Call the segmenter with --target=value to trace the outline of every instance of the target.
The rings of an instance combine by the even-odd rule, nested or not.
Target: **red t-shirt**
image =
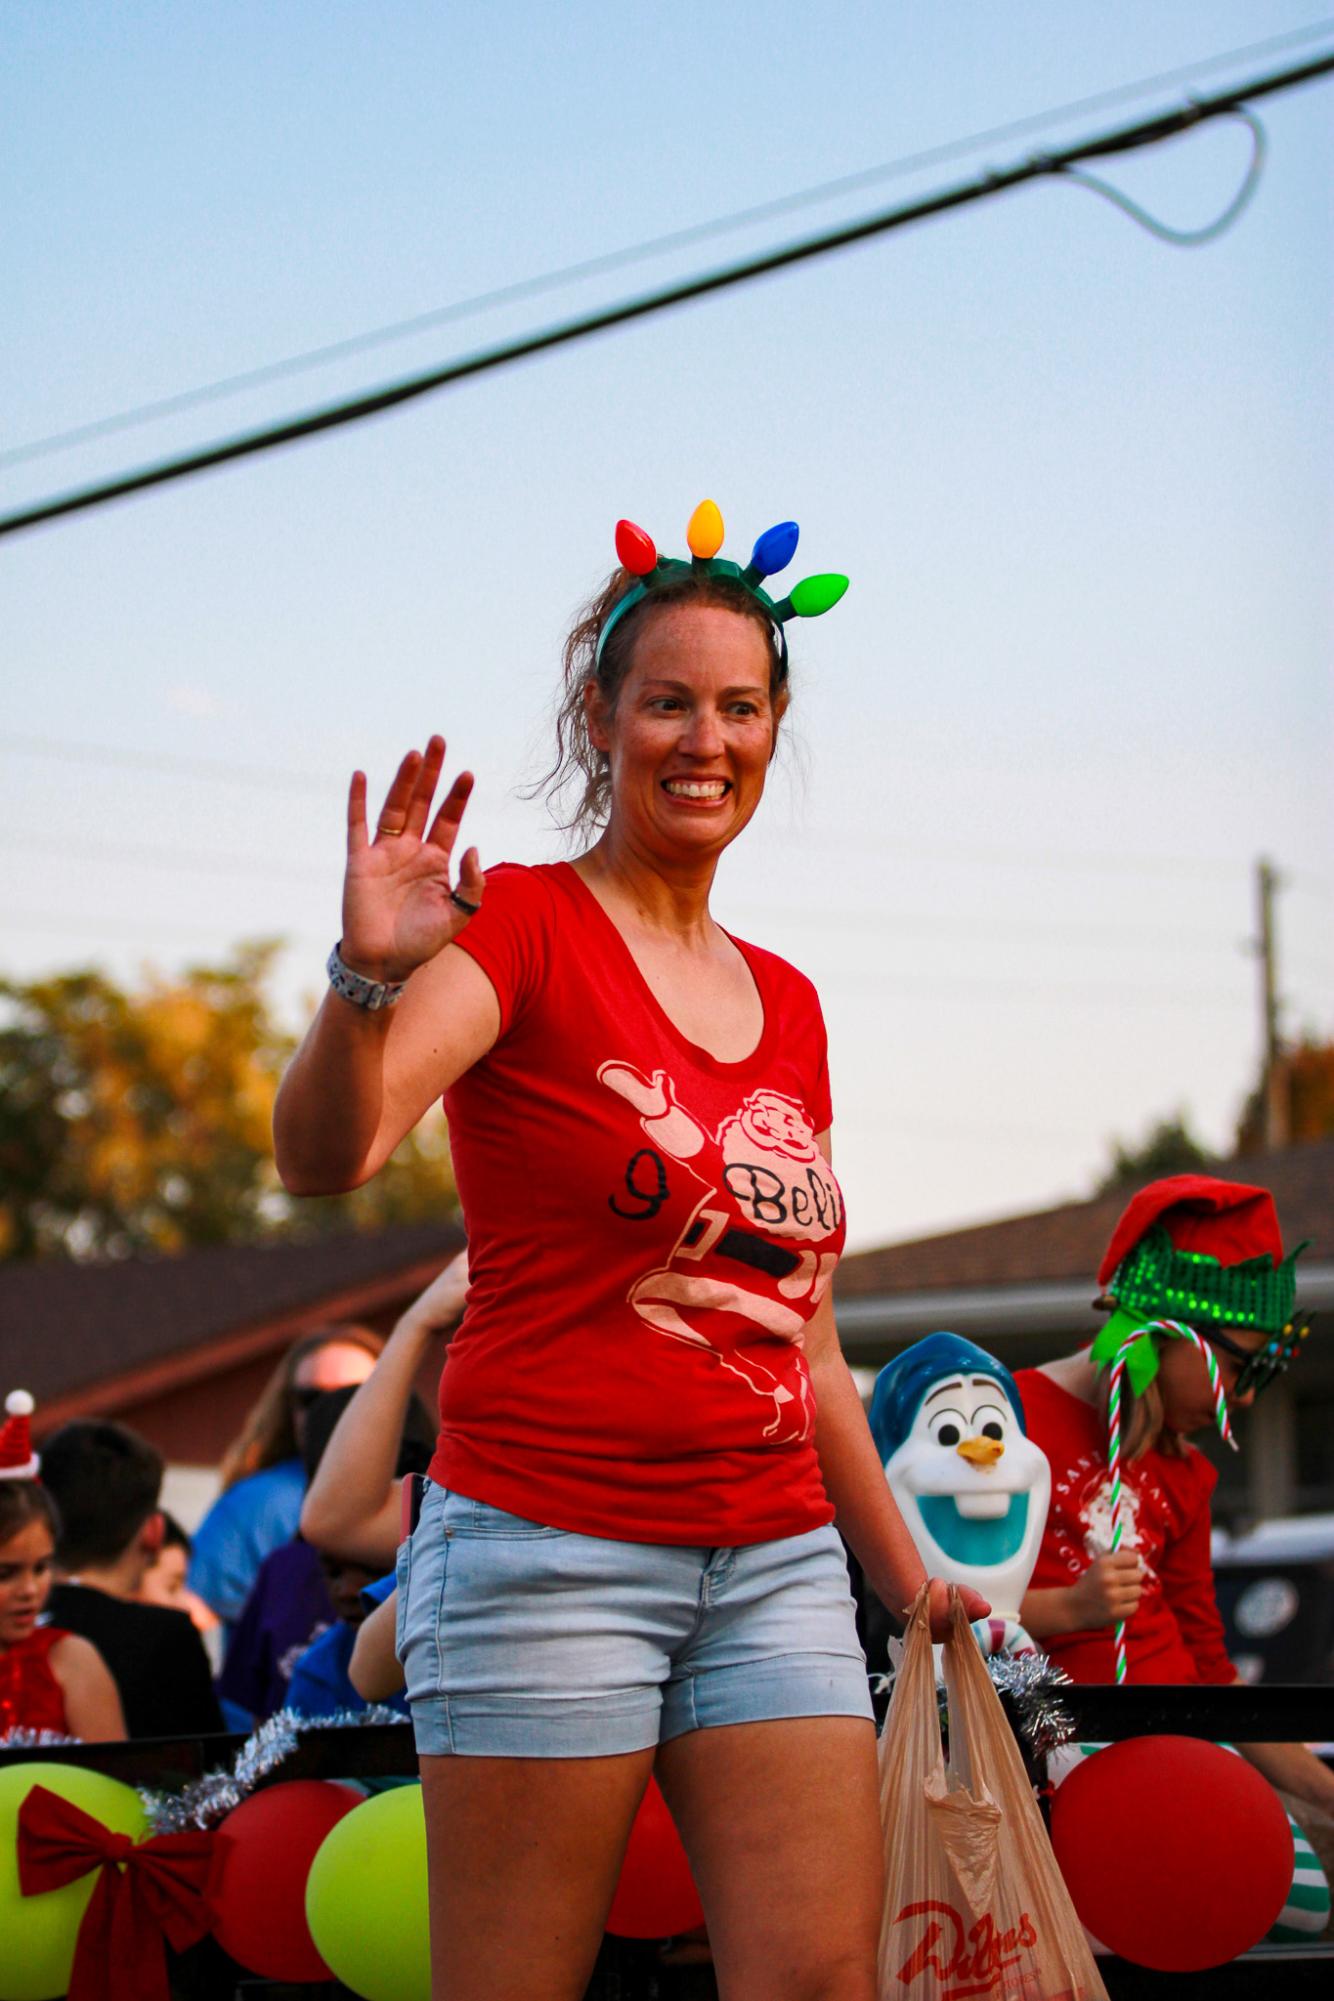
[[[1151,1449],[1134,1461],[1123,1461],[1123,1547],[1137,1549],[1145,1566],[1143,1596],[1127,1628],[1127,1679],[1133,1683],[1231,1683],[1235,1680],[1215,1599],[1210,1554],[1210,1502],[1217,1474],[1202,1454],[1189,1445],[1182,1458]],[[1111,1501],[1105,1425],[1101,1410],[1072,1395],[1038,1369],[1016,1372],[1030,1439],[1042,1449],[1051,1464],[1052,1492],[1047,1522],[1031,1584],[1034,1589],[1068,1586],[1111,1545]],[[1114,1682],[1113,1627],[1053,1636],[1041,1642],[1051,1659],[1079,1683]]]
[[[680,1034],[657,1003],[612,921],[569,864],[490,870],[483,907],[456,941],[490,978],[501,1007],[497,1044],[445,1094],[453,1161],[469,1237],[470,1279],[466,1317],[449,1347],[440,1390],[441,1434],[430,1474],[449,1488],[551,1526],[640,1542],[734,1546],[800,1533],[832,1520],[813,1445],[814,1401],[802,1344],[805,1327],[828,1288],[846,1234],[841,1192],[814,1139],[831,1124],[824,1025],[813,985],[778,957],[738,941],[764,1004],[759,1046],[741,1062],[721,1063]]]

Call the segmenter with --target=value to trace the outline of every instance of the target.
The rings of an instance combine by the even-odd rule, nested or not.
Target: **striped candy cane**
[[[1112,1552],[1121,1546],[1124,1524],[1121,1433],[1121,1402],[1123,1378],[1129,1353],[1144,1335],[1158,1332],[1193,1342],[1205,1359],[1213,1398],[1215,1419],[1221,1438],[1236,1450],[1216,1358],[1210,1345],[1192,1328],[1171,1320],[1157,1320],[1142,1327],[1121,1344],[1112,1363],[1109,1381],[1108,1412],[1108,1456],[1111,1479]],[[1114,1632],[1115,1682],[1124,1684],[1127,1674],[1126,1621],[1117,1621]]]

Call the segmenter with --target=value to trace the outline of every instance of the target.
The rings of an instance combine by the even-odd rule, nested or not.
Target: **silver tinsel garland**
[[[1062,1691],[1073,1685],[1069,1676],[1040,1652],[1011,1656],[1000,1654],[988,1657],[985,1665],[998,1692],[1009,1697],[1024,1741],[1035,1756],[1045,1757],[1075,1736],[1075,1724],[1063,1704]],[[870,1677],[874,1693],[891,1693],[903,1652],[903,1642],[891,1636],[888,1645],[891,1673]],[[946,1691],[942,1682],[937,1690],[943,1724],[947,1719]]]
[[[229,1769],[212,1770],[177,1793],[138,1789],[154,1835],[212,1826],[251,1794],[262,1781],[278,1769],[294,1751],[301,1733],[312,1729],[347,1728],[386,1723],[406,1725],[402,1713],[381,1705],[372,1705],[363,1711],[343,1710],[331,1715],[304,1717],[284,1708],[260,1724],[236,1754]]]
[[[996,1655],[987,1660],[988,1671],[997,1690],[1010,1698],[1023,1736],[1034,1756],[1045,1757],[1075,1736],[1075,1724],[1063,1704],[1062,1691],[1073,1685],[1070,1677],[1041,1652],[1014,1656]]]

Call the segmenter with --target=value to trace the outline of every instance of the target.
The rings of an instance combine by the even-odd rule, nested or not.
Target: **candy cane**
[[[1110,1371],[1108,1403],[1108,1456],[1111,1478],[1112,1552],[1120,1547],[1123,1534],[1123,1487],[1121,1465],[1121,1404],[1122,1382],[1129,1353],[1144,1336],[1158,1332],[1191,1341],[1203,1355],[1209,1375],[1216,1424],[1223,1440],[1236,1450],[1217,1362],[1212,1348],[1194,1329],[1176,1321],[1156,1320],[1137,1330],[1118,1348]],[[1115,1682],[1124,1683],[1127,1675],[1126,1620],[1116,1623],[1114,1634]]]

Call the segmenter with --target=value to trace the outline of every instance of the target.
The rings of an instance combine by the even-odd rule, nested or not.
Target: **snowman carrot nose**
[[[1000,1459],[1005,1449],[1003,1441],[983,1436],[977,1436],[962,1440],[955,1450],[971,1464],[979,1467],[990,1468]]]

